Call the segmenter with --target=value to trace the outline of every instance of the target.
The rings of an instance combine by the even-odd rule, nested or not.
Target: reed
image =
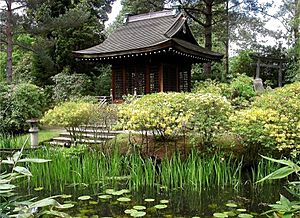
[[[149,158],[144,159],[137,153],[129,155],[121,155],[118,150],[113,151],[111,155],[85,149],[55,149],[45,149],[32,152],[29,156],[53,160],[51,162],[41,165],[29,165],[31,171],[34,176],[29,183],[35,187],[43,187],[50,190],[54,189],[63,191],[68,185],[79,186],[85,186],[89,185],[96,188],[100,186],[105,186],[110,187],[121,184],[125,184],[132,190],[147,187],[151,188],[180,189],[200,190],[211,187],[219,187],[221,188],[226,186],[239,187],[242,182],[242,160],[238,161],[230,157],[225,158],[221,155],[216,155],[212,157],[205,157],[196,151],[192,151],[188,156],[184,158],[179,154],[175,154],[170,158],[165,158],[160,161]],[[262,178],[275,168],[268,162],[262,160],[255,175],[255,179]]]
[[[5,134],[1,134],[0,132],[0,150],[1,148],[4,149],[21,148],[24,143],[26,139],[27,138],[22,138],[11,135]]]

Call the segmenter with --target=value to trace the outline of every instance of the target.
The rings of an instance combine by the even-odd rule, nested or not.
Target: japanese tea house
[[[113,33],[101,44],[87,49],[74,52],[76,58],[80,60],[92,61],[111,64],[112,66],[112,94],[113,100],[122,99],[122,95],[133,94],[141,95],[150,93],[174,91],[179,92],[190,91],[191,87],[191,65],[194,63],[204,63],[214,61],[220,61],[223,55],[205,49],[199,46],[192,33],[188,25],[186,17],[181,13],[176,14],[172,11],[161,11],[151,13],[132,16],[127,16],[124,21],[124,24]]]

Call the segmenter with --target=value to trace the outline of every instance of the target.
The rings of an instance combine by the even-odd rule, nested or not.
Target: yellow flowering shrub
[[[295,82],[295,83],[287,85],[282,88],[277,88],[265,93],[260,96],[256,97],[252,106],[261,108],[263,110],[271,109],[276,111],[279,115],[279,119],[276,123],[276,126],[274,123],[266,126],[269,130],[270,136],[276,140],[276,147],[280,150],[289,149],[293,152],[299,152],[300,148],[300,82]]]
[[[183,131],[192,130],[198,135],[204,136],[207,139],[218,131],[219,131],[224,122],[228,120],[228,114],[231,109],[230,103],[224,98],[220,96],[209,94],[176,93],[175,93],[159,93],[155,94],[147,95],[139,99],[133,100],[129,103],[122,104],[119,111],[119,121],[123,127],[123,128],[133,130],[141,130],[152,131],[154,134],[166,139],[174,138]]]
[[[233,109],[230,103],[226,98],[219,95],[209,94],[189,94],[189,107],[191,111],[192,115],[191,119],[189,124],[191,129],[193,129],[194,136],[201,136],[203,143],[207,143],[211,144],[211,143],[216,135],[221,134],[228,128],[228,120],[233,111]]]
[[[191,116],[191,113],[188,109],[186,103],[186,94],[180,93],[158,93],[156,94],[146,95],[141,98],[133,100],[120,106],[119,113],[119,121],[123,128],[125,129],[141,131],[152,131],[154,135],[160,136],[164,138],[170,138],[174,137],[182,130],[184,123],[188,122]]]
[[[254,153],[256,149],[260,149],[264,147],[268,147],[275,148],[276,144],[275,138],[270,135],[270,129],[273,129],[277,124],[280,118],[279,112],[271,109],[251,108],[246,110],[237,111],[231,116],[229,120],[231,124],[231,131],[237,135],[242,141],[244,146],[252,148]]]
[[[92,103],[76,101],[68,101],[70,102],[65,102],[54,107],[54,108],[47,111],[42,120],[43,123],[53,126],[57,126],[67,128],[74,128],[84,124],[88,124],[89,121],[91,117],[91,111],[93,111],[94,106]]]

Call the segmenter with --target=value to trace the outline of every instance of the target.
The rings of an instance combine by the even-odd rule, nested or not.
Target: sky
[[[116,0],[118,1],[115,1],[112,7],[112,12],[109,14],[108,15],[109,20],[105,23],[106,25],[107,26],[113,22],[119,13],[122,7],[121,4],[121,0]]]

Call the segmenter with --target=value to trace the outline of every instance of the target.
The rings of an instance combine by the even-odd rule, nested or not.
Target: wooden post
[[[180,92],[181,91],[180,88],[180,82],[181,84],[180,77],[179,64],[177,64],[176,67],[176,74],[175,72],[176,80],[176,92]]]
[[[126,67],[123,63],[122,65],[122,72],[123,86],[123,95],[128,95],[127,90],[128,90],[127,85],[127,80],[126,71]]]
[[[145,81],[146,85],[145,89],[147,90],[145,90],[146,94],[149,94],[150,92],[150,67],[151,69],[150,64],[147,64],[146,67]]]
[[[259,57],[257,61],[256,72],[256,79],[260,78],[260,67],[261,61]]]
[[[187,71],[188,75],[188,92],[191,92],[191,72],[192,68],[191,63],[188,67]]]
[[[159,81],[158,80],[159,84],[159,92],[163,92],[164,91],[163,82],[163,64],[160,64],[159,69],[158,79]]]

